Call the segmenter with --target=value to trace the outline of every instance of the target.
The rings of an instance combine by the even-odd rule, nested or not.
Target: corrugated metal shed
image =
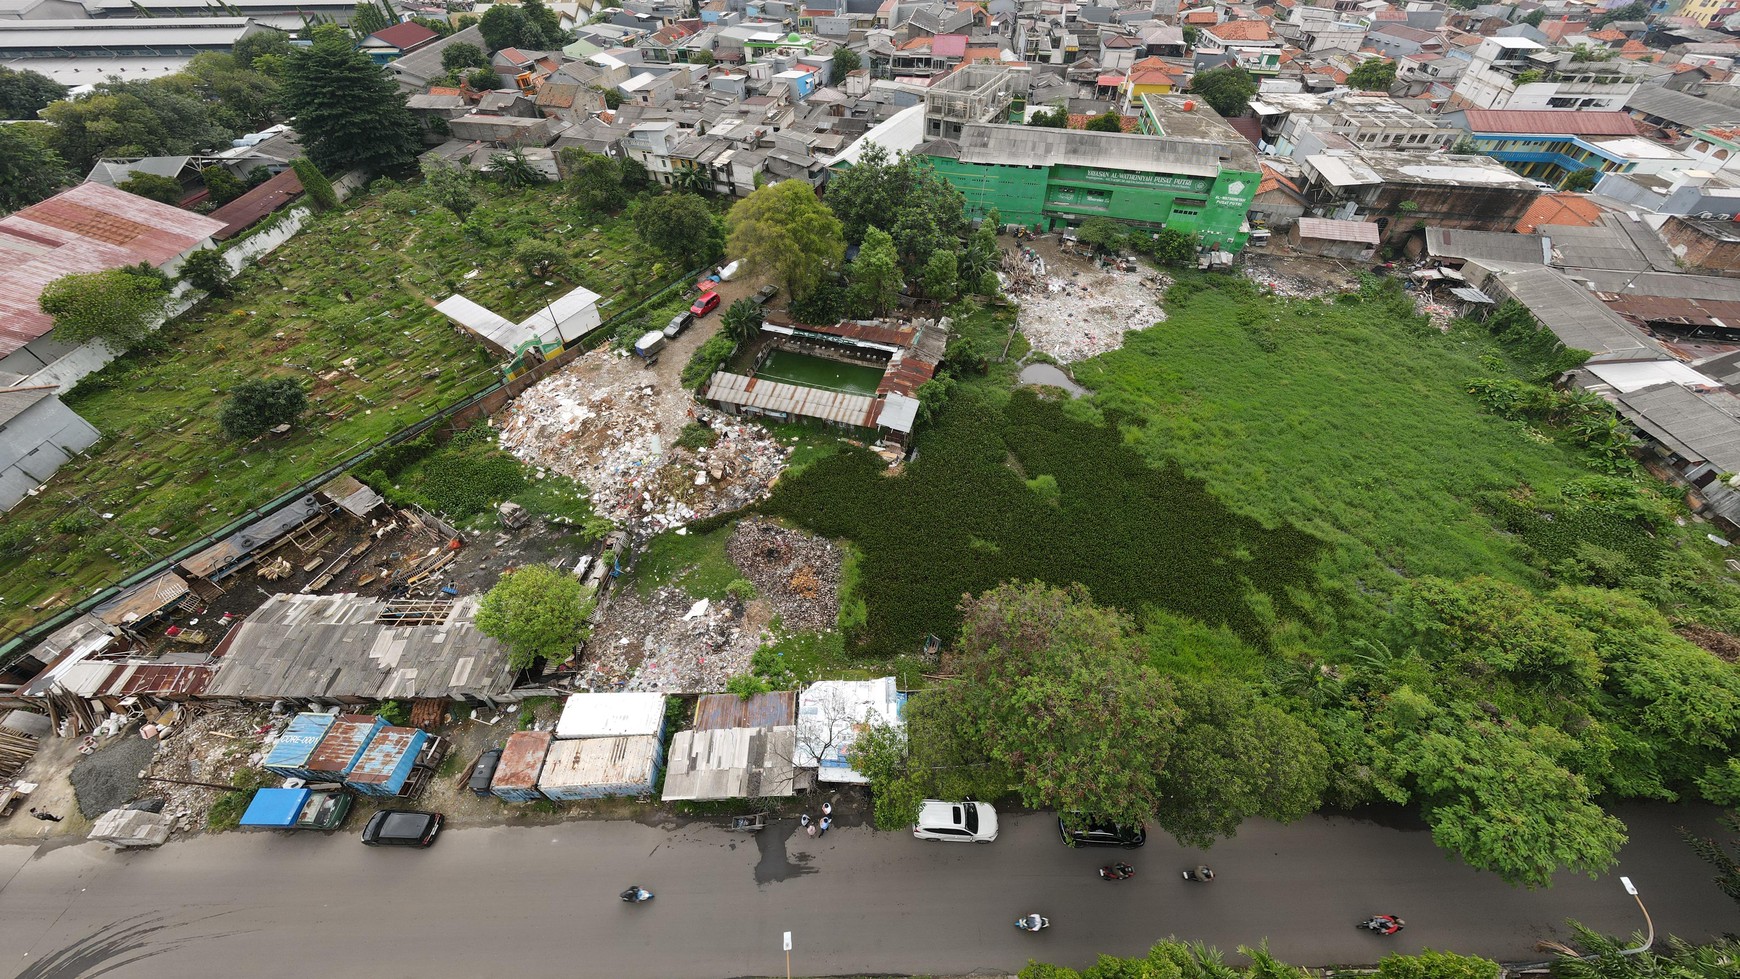
[[[1707,462],[1724,472],[1740,472],[1740,421],[1705,398],[1677,384],[1665,383],[1618,395],[1618,409],[1623,416],[1672,453],[1691,463]],[[1712,395],[1733,401],[1730,395]]]
[[[1707,99],[1673,90],[1660,85],[1643,85],[1626,101],[1626,108],[1640,112],[1647,116],[1663,119],[1683,129],[1692,129],[1740,122],[1740,109]]]
[[[490,790],[496,797],[509,802],[530,802],[545,798],[537,787],[553,738],[552,731],[522,731],[511,734],[504,745],[503,752],[491,782]]]
[[[1546,265],[1551,261],[1551,248],[1545,236],[1534,234],[1501,233],[1428,227],[1425,232],[1427,254],[1435,258],[1490,260],[1521,264]]]
[[[148,618],[189,593],[189,587],[183,578],[171,571],[166,571],[98,605],[92,612],[108,625],[123,626]]]
[[[1661,346],[1613,312],[1591,293],[1554,269],[1470,261],[1465,270],[1485,271],[1488,277],[1474,283],[1489,295],[1513,298],[1527,307],[1542,325],[1553,332],[1566,347],[1591,352],[1591,362],[1668,359],[1668,354]]]
[[[247,566],[248,560],[252,555],[319,516],[322,512],[318,500],[311,494],[293,501],[282,508],[236,532],[229,537],[181,561],[177,567],[184,573],[209,580],[219,579],[231,572]]]
[[[37,305],[41,290],[51,282],[70,273],[99,271],[144,262],[160,267],[214,235],[223,225],[206,217],[96,183],[82,183],[46,200],[0,219],[0,358],[10,354],[53,329],[52,319]],[[18,27],[28,21],[10,23],[8,30]]]
[[[665,696],[654,693],[578,693],[568,697],[556,727],[555,738],[562,739],[616,737],[644,735],[661,736],[664,722]]]
[[[353,714],[340,716],[330,728],[304,766],[313,778],[323,781],[342,781],[349,775],[376,733],[387,726],[385,720],[379,716]]]
[[[781,797],[795,795],[793,759],[798,731],[794,725],[775,727],[742,727],[726,729],[681,731],[674,736],[662,796],[665,801]]]
[[[411,775],[418,755],[429,737],[420,729],[400,727],[384,727],[378,730],[345,780],[345,785],[360,794],[389,797],[399,795]]]
[[[283,777],[313,778],[305,766],[330,728],[337,721],[336,715],[305,712],[294,716],[285,730],[278,738],[262,764],[263,769]]]
[[[1330,241],[1343,241],[1378,245],[1380,238],[1379,229],[1375,223],[1369,222],[1300,217],[1296,220],[1300,238]]]
[[[344,511],[358,518],[364,518],[383,503],[383,499],[376,491],[349,474],[343,474],[320,486],[317,492]]]
[[[708,694],[700,696],[697,701],[693,727],[697,730],[717,730],[745,727],[768,727],[794,724],[797,707],[797,692],[788,690],[761,693],[745,698],[732,694]]]
[[[880,403],[871,397],[761,380],[721,371],[713,374],[708,384],[705,399],[735,406],[753,408],[765,413],[818,418],[840,424],[868,428],[876,426]]]
[[[272,597],[229,634],[222,646],[224,656],[207,696],[267,700],[283,698],[359,698],[372,699],[459,698],[498,699],[511,690],[514,677],[505,646],[478,631],[473,622],[479,597],[465,596],[455,600],[444,621],[429,625],[400,625],[379,621],[387,602],[350,594],[322,595],[280,594]]]
[[[648,794],[654,789],[662,762],[660,739],[655,736],[558,740],[553,742],[539,779],[539,789],[548,799],[563,801]]]

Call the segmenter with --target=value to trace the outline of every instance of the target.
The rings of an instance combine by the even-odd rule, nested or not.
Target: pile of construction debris
[[[1131,272],[1061,255],[1048,262],[1033,248],[1023,248],[1003,254],[1003,289],[1019,302],[1018,326],[1033,348],[1064,362],[1082,360],[1121,347],[1125,332],[1148,328],[1166,318],[1159,302],[1172,280],[1141,265]]]
[[[1316,298],[1341,291],[1333,283],[1280,272],[1263,266],[1247,265],[1241,271],[1245,277],[1266,291],[1285,298]]]
[[[760,646],[762,630],[747,621],[735,604],[693,601],[679,588],[666,585],[643,597],[628,587],[614,593],[607,616],[587,642],[577,682],[583,688],[604,691],[624,690],[675,693],[713,692],[724,689],[728,678],[748,671],[752,654]]]
[[[785,629],[796,632],[828,630],[836,626],[839,608],[838,592],[842,553],[833,542],[758,518],[741,520],[727,544],[727,554],[739,570],[755,585],[760,598],[769,603],[771,613],[778,616]]]
[[[205,827],[208,810],[224,793],[212,786],[233,784],[232,779],[239,771],[258,767],[264,756],[264,733],[270,730],[265,709],[183,705],[177,724],[160,734],[158,747],[145,774],[144,795],[164,800],[161,812],[175,819],[175,833],[193,832]]]
[[[742,508],[765,495],[784,467],[790,451],[758,425],[742,423],[697,405],[689,391],[665,384],[628,356],[601,350],[584,357],[526,391],[495,418],[502,448],[536,469],[539,476],[554,471],[590,488],[594,512],[632,529],[637,537],[649,536],[718,513]],[[694,451],[675,445],[686,423],[708,424],[718,436],[710,447]]]
[[[1428,319],[1433,327],[1442,332],[1448,332],[1452,322],[1461,314],[1452,304],[1440,301],[1423,290],[1415,293],[1413,298],[1417,312]]]

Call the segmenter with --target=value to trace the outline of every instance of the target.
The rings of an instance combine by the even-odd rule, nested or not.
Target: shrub
[[[680,379],[683,386],[692,389],[699,389],[713,373],[722,367],[736,349],[736,341],[723,332],[711,338],[698,348],[682,371]]]
[[[292,378],[276,378],[268,380],[246,381],[236,387],[221,411],[219,421],[225,433],[232,438],[250,440],[278,426],[293,423],[307,406],[307,395],[298,381]]]
[[[726,591],[728,597],[740,603],[746,603],[756,597],[757,590],[754,584],[746,578],[736,578],[727,584]]]
[[[684,448],[695,450],[710,447],[718,441],[719,435],[712,427],[696,422],[690,422],[685,425],[677,440],[677,445]]]

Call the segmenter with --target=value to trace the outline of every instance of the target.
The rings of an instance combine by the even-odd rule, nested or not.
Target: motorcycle
[[[1016,920],[1015,925],[1018,929],[1029,932],[1037,932],[1050,926],[1049,919],[1037,914],[1032,914]]]
[[[1385,936],[1394,935],[1404,927],[1405,921],[1397,915],[1379,914],[1358,923],[1357,927]]]
[[[1182,871],[1182,876],[1185,881],[1206,883],[1212,881],[1215,876],[1214,872],[1206,865],[1189,870]]]
[[[1134,867],[1130,864],[1120,862],[1098,868],[1098,873],[1101,879],[1115,881],[1130,879],[1135,875]]]
[[[618,896],[625,902],[632,903],[641,903],[652,900],[655,895],[651,892],[636,885],[632,885]]]

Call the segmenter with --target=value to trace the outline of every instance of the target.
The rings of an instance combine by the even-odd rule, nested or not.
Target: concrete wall
[[[0,509],[9,509],[27,496],[29,490],[47,480],[69,459],[98,440],[100,433],[60,401],[58,396],[51,395],[33,405],[0,428]]]
[[[1715,233],[1678,217],[1672,217],[1658,230],[1677,257],[1696,268],[1720,275],[1740,275],[1740,224],[1731,224],[1732,230],[1725,234]]]
[[[1385,241],[1400,240],[1420,225],[1498,232],[1513,232],[1517,223],[1541,192],[1532,188],[1465,186],[1418,186],[1386,184],[1359,188],[1360,212],[1383,224]],[[1412,202],[1414,209],[1400,209],[1403,202]]]

